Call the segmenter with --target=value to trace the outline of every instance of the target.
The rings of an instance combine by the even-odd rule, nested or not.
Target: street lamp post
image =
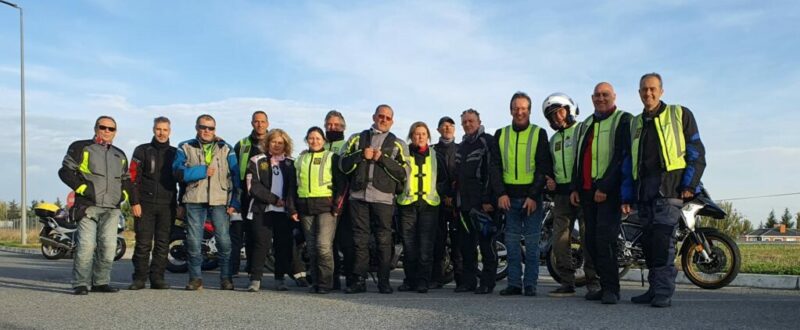
[[[22,211],[21,224],[21,242],[23,245],[27,244],[27,210],[26,185],[26,135],[25,112],[25,96],[24,63],[24,44],[23,21],[23,9],[16,4],[4,0],[0,0],[0,3],[10,6],[19,10],[20,34],[20,97],[21,107],[20,111],[21,115],[21,186],[21,206]]]

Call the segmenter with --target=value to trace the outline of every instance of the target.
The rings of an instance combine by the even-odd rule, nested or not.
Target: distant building
[[[744,235],[744,240],[747,242],[800,242],[800,232],[796,229],[787,229],[785,225],[779,224],[772,228],[763,228],[754,230]]]

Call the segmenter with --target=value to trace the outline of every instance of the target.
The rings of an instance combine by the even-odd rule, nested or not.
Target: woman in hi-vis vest
[[[291,273],[292,252],[293,244],[293,220],[298,221],[295,208],[296,183],[294,162],[290,157],[292,150],[292,141],[286,132],[280,129],[274,129],[269,132],[262,147],[265,153],[252,157],[248,162],[245,179],[247,188],[251,196],[252,230],[254,237],[254,247],[248,291],[255,292],[260,290],[265,259],[271,247],[274,248],[275,266],[274,273],[275,283],[274,290],[283,291],[289,290],[284,283],[284,276]]]
[[[430,132],[426,124],[422,122],[415,122],[410,128],[408,137],[410,141],[409,150],[410,155],[407,170],[406,188],[397,196],[397,203],[399,207],[401,231],[403,240],[404,252],[403,266],[405,278],[398,291],[410,291],[415,290],[420,293],[427,293],[433,269],[433,253],[438,223],[438,207],[441,201],[437,190],[444,189],[447,184],[446,172],[443,159],[439,159],[434,149],[429,146],[430,138]]]
[[[311,261],[312,285],[310,291],[314,293],[326,294],[332,289],[334,268],[333,245],[339,215],[342,209],[343,201],[341,192],[343,184],[341,172],[336,168],[340,157],[335,153],[324,149],[325,141],[325,135],[321,128],[315,126],[309,129],[305,138],[308,149],[302,152],[296,161],[297,193],[297,209],[306,241],[307,250]]]

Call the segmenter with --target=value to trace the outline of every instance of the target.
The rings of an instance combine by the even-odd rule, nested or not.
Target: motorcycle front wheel
[[[63,248],[53,247],[42,244],[41,247],[41,252],[44,257],[49,260],[55,260],[63,258],[67,254],[67,250]],[[53,240],[58,241],[57,235],[54,231],[48,234],[48,238]]]
[[[508,268],[507,251],[506,247],[504,243],[498,240],[497,239],[494,243],[497,256],[497,264],[496,281],[499,281],[507,277],[508,273]],[[479,247],[478,250],[478,263],[477,265],[479,272],[483,270],[482,258]]]
[[[125,240],[121,237],[117,237],[116,251],[115,254],[114,260],[116,261],[121,259],[124,255],[127,249],[127,245]]]
[[[573,240],[571,244],[571,249],[573,269],[575,269],[575,281],[574,285],[577,287],[584,287],[587,283],[586,275],[584,269],[584,259],[582,247],[579,240]],[[562,279],[556,268],[557,262],[556,254],[552,250],[552,245],[550,245],[546,253],[546,264],[548,272],[553,279],[558,283],[562,284]],[[630,268],[629,266],[619,267],[619,276],[620,278],[628,272]]]
[[[703,249],[692,246],[682,248],[681,261],[681,265],[685,275],[692,283],[703,289],[718,289],[724,287],[729,284],[735,279],[739,272],[741,263],[741,256],[737,244],[725,234],[718,232],[706,232],[699,235],[705,238],[711,251],[707,251],[711,260],[705,261],[701,253]],[[691,244],[691,240],[687,239],[683,244]]]

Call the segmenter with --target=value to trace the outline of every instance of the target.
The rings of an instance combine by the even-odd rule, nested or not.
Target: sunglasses
[[[200,125],[196,125],[196,129],[199,130],[215,131],[215,127],[213,126]]]
[[[116,127],[111,127],[103,125],[99,125],[98,124],[97,129],[101,131],[106,130],[104,131],[114,132],[116,131]]]

